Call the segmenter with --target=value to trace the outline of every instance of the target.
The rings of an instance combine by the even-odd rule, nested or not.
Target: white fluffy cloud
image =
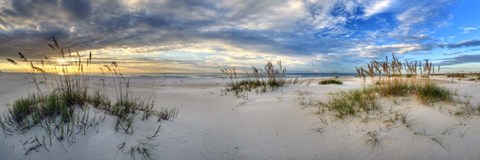
[[[365,8],[365,12],[364,16],[368,17],[386,11],[394,6],[396,2],[395,0],[375,0],[377,1],[373,1],[366,6]]]
[[[404,54],[410,52],[422,51],[431,49],[431,47],[427,45],[415,44],[398,44],[378,45],[364,45],[362,44],[351,50],[352,53],[359,53],[360,56],[365,57],[377,57],[379,54],[384,53],[391,53]]]

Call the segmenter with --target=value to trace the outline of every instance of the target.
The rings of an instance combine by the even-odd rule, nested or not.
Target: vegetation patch
[[[338,112],[337,117],[342,118],[351,115],[355,115],[355,113],[360,111],[364,111],[368,112],[369,111],[378,109],[378,105],[376,100],[376,96],[374,90],[370,88],[365,89],[361,89],[345,91],[340,92],[333,95],[327,103],[320,103],[322,107],[325,107],[329,109]]]
[[[449,73],[445,75],[450,78],[459,78],[459,79],[463,78],[467,78],[467,74],[461,73]]]
[[[424,62],[425,66],[420,66],[421,62],[416,61],[401,63],[393,54],[390,61],[388,56],[384,61],[372,61],[367,65],[368,69],[360,67],[356,67],[357,73],[361,79],[363,84],[361,89],[352,90],[348,91],[344,91],[334,94],[327,103],[322,103],[322,106],[334,110],[338,112],[338,117],[343,118],[349,115],[353,115],[359,111],[368,111],[378,109],[376,101],[377,97],[415,96],[424,104],[432,104],[438,102],[452,102],[453,92],[445,88],[440,86],[428,78],[431,73],[434,73],[434,68],[431,62],[427,60]],[[373,80],[373,85],[365,86],[366,78],[367,76]],[[419,68],[423,68],[418,74]],[[440,69],[439,65],[436,69]]]
[[[437,84],[429,82],[426,83],[417,88],[417,92],[416,94],[419,99],[424,103],[427,104],[429,104],[437,102],[448,102],[452,101],[452,98],[453,92],[445,88],[440,86]]]
[[[323,80],[319,82],[319,84],[323,85],[332,84],[336,84],[341,85],[344,83],[342,81],[335,79],[329,79],[327,80]]]
[[[237,74],[235,67],[230,69],[226,68],[221,70],[230,80],[227,84],[226,91],[234,92],[237,96],[245,92],[249,92],[253,90],[264,93],[268,91],[272,91],[276,89],[285,85],[287,81],[285,77],[286,69],[281,66],[281,61],[277,61],[277,69],[270,61],[265,65],[263,70],[252,66],[252,74],[246,71],[242,75],[245,77],[237,77],[241,74]],[[297,80],[294,80],[295,84]]]
[[[18,51],[21,61],[8,58],[9,62],[23,69],[33,81],[37,89],[37,93],[32,93],[25,97],[15,100],[12,106],[0,119],[0,127],[6,135],[10,135],[18,131],[23,131],[38,125],[45,130],[46,136],[41,141],[37,135],[33,141],[27,140],[34,146],[27,147],[26,154],[41,147],[48,151],[47,142],[52,143],[52,137],[55,137],[58,141],[62,141],[66,139],[70,142],[74,142],[74,135],[80,133],[86,134],[86,130],[90,128],[98,128],[99,123],[104,121],[106,114],[116,117],[115,130],[130,134],[134,132],[133,125],[136,117],[140,116],[143,121],[153,116],[157,116],[156,121],[166,120],[170,120],[174,118],[178,115],[178,109],[174,108],[173,109],[163,108],[159,111],[153,109],[154,103],[153,101],[142,99],[132,95],[129,79],[123,76],[117,63],[115,62],[100,67],[104,77],[103,82],[103,93],[99,90],[95,91],[91,91],[90,84],[90,68],[92,64],[92,54],[82,55],[77,52],[72,54],[69,50],[62,48],[54,38],[52,44],[47,44],[52,50],[53,56],[44,55],[44,59],[39,60],[31,60]],[[105,83],[107,75],[113,80],[113,84],[117,97],[115,101],[111,101],[107,96],[107,89]],[[92,107],[105,112],[101,115],[96,114],[92,117],[89,111]],[[153,137],[155,137],[160,129],[160,124]],[[38,82],[42,79],[42,83]]]

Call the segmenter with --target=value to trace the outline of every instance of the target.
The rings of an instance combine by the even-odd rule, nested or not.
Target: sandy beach
[[[317,114],[318,108],[308,105],[308,101],[327,101],[331,93],[361,87],[360,79],[352,77],[342,78],[344,85],[319,85],[318,80],[327,78],[315,78],[309,85],[303,84],[288,85],[272,92],[257,94],[253,92],[248,93],[248,97],[238,97],[231,93],[223,91],[228,80],[219,78],[214,79],[206,78],[173,78],[135,77],[130,79],[134,94],[155,100],[154,108],[167,107],[177,107],[179,111],[178,117],[170,121],[162,121],[158,138],[146,140],[145,136],[153,134],[156,128],[155,124],[149,121],[137,121],[134,134],[126,134],[115,132],[113,128],[114,118],[110,115],[98,126],[98,130],[89,130],[87,134],[77,134],[74,143],[56,142],[46,150],[33,151],[26,155],[25,142],[31,137],[44,131],[38,127],[8,136],[0,133],[0,160],[27,159],[131,159],[129,154],[121,152],[119,148],[125,141],[125,145],[134,146],[147,141],[150,146],[152,159],[316,159],[477,159],[480,155],[476,148],[480,142],[480,117],[476,116],[463,117],[454,115],[455,108],[443,103],[428,106],[421,104],[413,97],[405,97],[381,100],[381,111],[373,113],[363,113],[343,119]],[[1,73],[0,78],[0,110],[3,114],[14,100],[34,91],[34,85],[22,74]],[[452,82],[447,78],[436,78],[441,85],[457,92],[457,97],[471,99],[474,104],[478,104],[480,87],[477,82],[456,80]],[[412,130],[398,122],[389,122],[382,112],[408,112]],[[377,132],[381,145],[377,148],[369,147],[366,142],[368,132]],[[96,77],[91,80],[92,88],[101,87],[100,77]],[[429,138],[436,137],[444,147]],[[425,136],[417,134],[414,131],[425,132]],[[99,110],[91,109],[93,113],[100,114]]]

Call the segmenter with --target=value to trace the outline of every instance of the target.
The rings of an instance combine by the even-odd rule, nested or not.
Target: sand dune
[[[143,97],[150,97],[155,100],[155,108],[166,107],[177,107],[180,111],[178,116],[172,121],[162,121],[162,127],[158,137],[150,140],[145,137],[154,133],[156,123],[149,121],[139,121],[135,127],[135,131],[132,135],[115,132],[113,128],[115,117],[109,116],[98,126],[98,133],[94,130],[89,130],[87,134],[78,134],[74,143],[56,141],[46,150],[41,148],[26,155],[25,141],[39,132],[44,132],[40,127],[35,128],[9,136],[0,133],[0,160],[25,159],[131,159],[130,155],[119,150],[124,141],[128,147],[148,143],[152,159],[362,159],[478,159],[480,155],[476,148],[480,142],[480,116],[456,116],[451,112],[456,110],[447,104],[438,104],[427,106],[420,103],[413,97],[408,97],[380,100],[382,111],[368,114],[364,113],[343,119],[315,114],[318,108],[307,105],[309,101],[327,101],[330,93],[361,87],[360,80],[353,78],[343,78],[344,85],[318,85],[318,78],[308,86],[304,84],[287,86],[275,91],[259,94],[250,91],[247,98],[236,97],[233,93],[223,93],[226,79],[209,79],[143,78],[131,78],[133,92]],[[2,73],[0,77],[0,111],[4,112],[14,100],[34,91],[34,87],[23,75]],[[468,98],[478,104],[480,87],[477,82],[461,81],[450,82],[449,78],[437,78],[444,86],[457,91],[459,98]],[[388,122],[387,114],[381,112],[409,112],[408,121],[412,124],[409,129],[399,122]],[[374,147],[368,145],[369,134],[374,132],[378,135],[379,145]],[[100,86],[99,78],[93,78],[92,85]],[[91,109],[92,114],[102,114],[99,110]],[[441,142],[435,142],[432,138]]]

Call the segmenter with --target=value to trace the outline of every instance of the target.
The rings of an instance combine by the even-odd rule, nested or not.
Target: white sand
[[[149,141],[152,146],[151,155],[153,159],[315,159],[479,159],[478,147],[480,143],[480,117],[474,116],[463,118],[449,113],[456,109],[446,104],[437,104],[433,106],[422,105],[413,98],[396,98],[397,103],[387,99],[381,100],[384,112],[393,111],[403,112],[409,110],[409,119],[414,125],[411,130],[398,121],[388,126],[382,113],[361,114],[341,120],[331,117],[326,118],[327,124],[322,122],[314,107],[305,107],[300,104],[298,91],[308,91],[312,93],[302,96],[307,100],[328,100],[329,93],[360,87],[359,81],[352,78],[344,80],[344,85],[318,85],[316,80],[309,85],[290,85],[274,92],[261,94],[249,93],[248,99],[238,98],[232,93],[223,96],[224,79],[190,79],[134,78],[130,80],[135,93],[144,97],[155,99],[155,107],[177,107],[180,111],[179,116],[172,121],[162,121],[162,130],[157,138]],[[145,137],[153,134],[157,126],[151,121],[137,121],[135,134],[130,135],[114,132],[114,117],[107,117],[105,122],[101,123],[98,134],[91,130],[87,135],[80,134],[76,135],[76,143],[71,144],[55,141],[48,151],[40,148],[38,153],[34,151],[25,156],[26,149],[21,146],[28,138],[35,135],[35,131],[44,132],[41,128],[34,128],[24,133],[16,133],[10,137],[0,133],[0,160],[28,159],[130,159],[129,155],[119,152],[117,146],[125,141],[127,146],[134,146],[147,141]],[[34,91],[34,85],[22,75],[2,73],[0,77],[0,109],[1,113],[16,99]],[[480,98],[480,82],[452,82],[448,79],[443,79],[442,85],[458,91],[459,97],[471,96],[472,102],[478,103]],[[365,144],[368,131],[376,131],[379,136],[381,147],[376,151]],[[429,138],[440,138],[448,148],[448,151]],[[413,131],[423,132],[426,125],[427,136],[413,135]],[[453,126],[451,133],[441,134],[445,129]],[[101,82],[97,79],[91,82],[97,85]]]

